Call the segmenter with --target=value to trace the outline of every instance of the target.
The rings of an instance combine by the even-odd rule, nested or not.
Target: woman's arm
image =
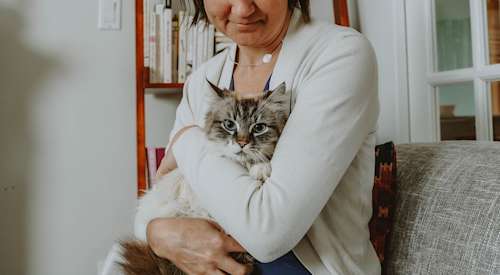
[[[166,150],[164,158],[162,159],[156,175],[157,180],[158,180],[164,175],[177,168],[177,163],[173,154],[172,150],[172,146],[180,137],[184,132],[193,127],[198,127],[195,125],[188,125],[190,126],[185,126],[178,131],[177,132],[170,141],[169,144],[165,150]]]
[[[263,262],[269,262],[293,249],[310,227],[323,208],[368,135],[375,130],[378,114],[377,75],[375,56],[369,42],[359,34],[350,34],[333,42],[337,44],[328,46],[312,67],[308,78],[298,88],[296,104],[281,137],[272,160],[272,175],[261,187],[256,181],[249,177],[247,171],[233,161],[207,153],[206,146],[207,140],[200,128],[191,128],[174,144],[173,151],[179,167],[204,206],[226,231],[241,243],[254,257]]]

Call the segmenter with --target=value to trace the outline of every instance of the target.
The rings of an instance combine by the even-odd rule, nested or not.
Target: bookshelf
[[[136,64],[136,134],[137,174],[137,196],[141,196],[148,186],[146,176],[147,170],[145,112],[145,95],[150,93],[157,94],[177,94],[182,91],[183,83],[150,83],[149,68],[145,67],[144,62],[144,11],[143,0],[135,0],[135,36],[136,54],[135,58]],[[335,23],[340,25],[349,26],[349,21],[347,0],[333,0],[334,13]]]
[[[145,114],[145,94],[150,93],[179,93],[182,89],[184,83],[150,83],[149,68],[144,66],[144,11],[143,0],[135,0],[135,23],[136,67],[136,136],[137,174],[137,195],[141,196],[147,187],[147,183],[146,174],[147,170],[146,151]]]

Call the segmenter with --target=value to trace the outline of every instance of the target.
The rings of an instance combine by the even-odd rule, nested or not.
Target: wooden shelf
[[[178,89],[182,90],[183,86],[183,83],[147,83],[149,84],[145,85],[145,88],[157,88],[174,89]]]
[[[150,72],[148,67],[144,67],[143,72],[143,78],[144,88],[157,88],[172,89],[176,89],[181,90],[183,87],[183,83],[151,83],[149,82],[150,76],[149,77]]]
[[[146,177],[147,169],[146,149],[145,112],[145,94],[158,94],[179,95],[183,87],[183,83],[149,83],[149,68],[144,66],[144,11],[143,0],[135,0],[135,30],[136,34],[135,38],[136,64],[136,119],[137,169],[137,194],[140,198],[148,188],[148,185]]]
[[[174,95],[172,96],[182,95],[182,89],[174,88],[148,88],[146,89],[145,90],[145,94],[150,95]]]

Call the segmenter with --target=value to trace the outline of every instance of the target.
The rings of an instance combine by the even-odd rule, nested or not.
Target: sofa
[[[392,224],[386,241],[383,274],[500,274],[500,142],[451,141],[438,143],[397,145],[395,154],[397,161],[397,175],[395,187],[395,202],[391,214]]]
[[[383,274],[493,274],[500,275],[500,142],[448,141],[450,142],[394,145],[390,143],[378,145],[376,149],[376,167],[374,189],[374,209],[370,227],[371,238],[381,261]],[[110,252],[102,269],[102,275],[120,274],[115,261],[119,260],[119,248],[116,244]]]

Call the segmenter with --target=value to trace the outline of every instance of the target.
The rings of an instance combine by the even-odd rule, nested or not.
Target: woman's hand
[[[172,139],[167,150],[163,159],[162,159],[159,167],[156,174],[156,179],[160,178],[164,175],[177,168],[177,163],[172,151],[173,146],[183,133],[184,133],[189,129],[195,127],[199,127],[196,125],[191,125],[182,128],[178,131]]]
[[[251,267],[236,262],[233,258],[228,255],[229,252],[245,252],[245,249],[232,238],[224,233],[222,229],[217,225],[209,221],[203,219],[187,218],[158,218],[151,221],[147,227],[147,236],[148,242],[155,254],[161,257],[168,259],[176,265],[180,269],[189,274],[218,274],[222,275],[226,273],[234,275],[247,274],[251,271]]]

